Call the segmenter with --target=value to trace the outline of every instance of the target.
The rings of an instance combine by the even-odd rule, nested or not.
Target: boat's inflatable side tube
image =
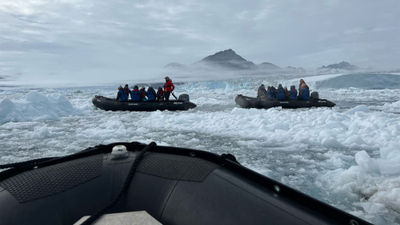
[[[193,102],[187,101],[190,97],[188,95],[182,94],[179,100],[161,101],[147,101],[143,102],[125,101],[120,101],[101,96],[96,96],[92,99],[92,103],[98,108],[105,110],[116,111],[145,111],[168,110],[172,111],[181,110],[186,110],[197,107]]]
[[[158,146],[146,153],[130,183],[129,190],[124,196],[108,213],[144,210],[163,224],[191,224],[195,225],[206,224],[316,224],[369,224],[361,219],[312,198],[295,190],[246,168],[235,162],[232,156],[222,156],[202,151]],[[9,225],[18,224],[50,224],[55,225],[72,224],[85,215],[92,215],[112,202],[120,192],[129,170],[139,151],[147,146],[139,143],[116,143],[96,147],[74,155],[37,162],[36,166],[29,164],[11,169],[0,173],[0,223]],[[124,157],[113,157],[111,150],[114,146],[124,144],[130,152]]]

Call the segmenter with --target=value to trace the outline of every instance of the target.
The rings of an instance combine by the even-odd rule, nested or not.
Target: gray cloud
[[[7,67],[7,74],[25,74],[26,78],[42,75],[51,74],[55,76],[93,79],[100,77],[105,80],[120,79],[137,79],[145,77],[161,77],[161,67],[170,62],[192,63],[207,55],[223,49],[232,48],[244,57],[256,63],[267,61],[283,66],[291,65],[313,68],[339,61],[346,60],[363,67],[397,68],[400,55],[400,27],[398,23],[400,4],[399,0],[390,0],[376,1],[372,0],[328,1],[313,0],[307,1],[293,0],[289,1],[265,0],[246,2],[236,0],[232,1],[204,1],[184,0],[165,1],[161,0],[139,1],[118,0],[114,1],[77,0],[70,1],[23,0],[2,0],[0,4],[0,47],[1,74]]]

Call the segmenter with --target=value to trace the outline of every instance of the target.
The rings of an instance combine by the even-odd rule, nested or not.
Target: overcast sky
[[[166,63],[177,62],[188,64],[221,50],[231,48],[245,58],[256,63],[269,62],[282,66],[301,66],[307,68],[314,68],[344,60],[363,67],[386,68],[400,68],[400,0],[261,0],[249,1],[227,0],[200,1],[188,0],[150,0],[142,1],[114,0],[110,1],[88,0],[0,0],[0,76],[22,77],[26,79],[38,79],[49,76],[58,79],[88,80],[137,79],[145,77],[163,77],[160,70]]]

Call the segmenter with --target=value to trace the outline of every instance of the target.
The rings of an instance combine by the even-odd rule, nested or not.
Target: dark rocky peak
[[[252,69],[256,68],[256,66],[253,62],[249,61],[248,61],[239,55],[234,51],[231,49],[226,49],[228,50],[221,51],[214,54],[206,57],[202,59],[199,63],[204,64],[221,67],[227,69]]]
[[[233,50],[232,49],[228,49],[226,50],[220,51],[212,55],[206,57],[201,60],[202,61],[210,62],[227,61],[232,61],[230,60],[239,61],[248,62],[248,61],[239,55]]]

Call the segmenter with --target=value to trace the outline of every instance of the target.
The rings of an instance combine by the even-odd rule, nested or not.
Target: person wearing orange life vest
[[[167,76],[165,78],[166,81],[164,85],[164,97],[166,101],[169,101],[169,97],[172,92],[173,91],[175,87],[174,84],[173,84],[171,79]]]
[[[309,87],[308,86],[303,79],[300,79],[299,89],[297,90],[302,90],[300,89],[307,88],[308,90]]]

